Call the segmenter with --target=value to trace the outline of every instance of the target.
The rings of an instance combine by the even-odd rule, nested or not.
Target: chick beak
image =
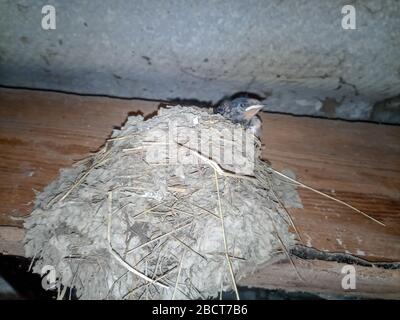
[[[259,104],[257,105],[252,105],[246,108],[244,112],[244,118],[247,120],[249,120],[255,116],[264,106],[264,105]]]

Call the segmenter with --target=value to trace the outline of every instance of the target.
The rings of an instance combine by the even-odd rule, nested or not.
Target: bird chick
[[[247,129],[257,137],[259,138],[261,134],[261,119],[256,115],[264,106],[261,102],[256,99],[247,98],[243,97],[239,97],[232,100],[226,100],[221,103],[215,110],[215,112],[222,115],[226,118],[230,120],[234,123],[240,123]]]

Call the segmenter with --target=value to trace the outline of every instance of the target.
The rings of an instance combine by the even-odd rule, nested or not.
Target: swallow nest
[[[77,297],[83,299],[195,299],[216,297],[222,291],[236,290],[238,281],[272,259],[273,255],[294,244],[294,236],[289,231],[290,218],[278,198],[279,182],[273,177],[268,164],[259,159],[261,143],[240,126],[200,108],[175,106],[161,109],[157,115],[145,121],[142,116],[130,116],[122,128],[114,131],[101,150],[71,167],[60,171],[60,176],[37,195],[34,210],[25,222],[26,233],[25,244],[26,256],[34,258],[33,271],[39,273],[53,269],[57,278],[59,297],[63,295],[63,287],[75,288]]]

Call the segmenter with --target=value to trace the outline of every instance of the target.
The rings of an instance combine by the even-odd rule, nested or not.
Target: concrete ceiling
[[[177,99],[195,99],[214,102],[238,92],[247,91],[267,98],[270,110],[306,114],[317,114],[333,112],[337,117],[363,119],[370,117],[374,102],[400,94],[400,2],[395,0],[376,1],[372,0],[355,1],[305,0],[287,1],[283,0],[223,1],[152,1],[36,0],[0,0],[0,85],[58,90],[79,93],[166,100]],[[356,30],[344,30],[341,25],[343,15],[340,9],[350,2],[356,10]],[[42,6],[52,4],[56,10],[56,30],[42,30]]]

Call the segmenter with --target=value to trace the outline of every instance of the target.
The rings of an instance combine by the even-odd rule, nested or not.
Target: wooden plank
[[[129,114],[136,114],[143,110],[148,115],[157,110],[158,102],[135,101],[94,97],[86,97],[46,92],[0,89],[0,225],[21,226],[21,221],[14,221],[12,217],[24,216],[30,212],[35,195],[33,189],[41,191],[48,183],[57,177],[60,168],[70,166],[75,160],[83,158],[99,148],[110,134],[113,128],[121,125]]]
[[[279,169],[290,168],[296,175],[298,180],[317,189],[343,200],[385,223],[386,227],[381,226],[342,205],[303,189],[298,190],[305,209],[290,209],[292,216],[301,234],[305,245],[311,246],[325,251],[346,252],[376,261],[400,261],[400,127],[367,123],[339,121],[263,114],[263,141],[266,146],[263,156],[271,161],[274,168]]]
[[[346,266],[342,263],[314,260],[305,260],[293,258],[296,267],[302,278],[301,280],[294,271],[291,263],[285,260],[281,260],[276,263],[262,267],[249,277],[239,280],[239,286],[273,289],[277,288],[291,292],[304,292],[315,293],[327,299],[344,298],[368,298],[395,299],[400,299],[400,271],[394,270],[354,265],[355,283],[355,288],[342,288],[342,281],[348,271],[342,268]]]
[[[365,123],[328,120],[272,114],[263,114],[263,157],[269,159],[275,169],[291,169],[300,181],[346,201],[385,223],[385,228],[337,203],[304,189],[299,190],[304,209],[290,209],[291,214],[302,236],[304,244],[323,251],[346,252],[371,260],[382,261],[400,261],[400,127]],[[10,239],[2,243],[8,253],[21,254],[21,234],[12,237],[12,227],[21,228],[22,222],[14,218],[24,216],[31,210],[34,193],[33,189],[40,190],[56,177],[60,168],[70,166],[74,160],[80,159],[99,148],[109,135],[113,127],[121,125],[129,113],[141,111],[147,116],[157,110],[158,103],[141,101],[103,98],[24,90],[0,89],[0,227],[0,239]],[[320,275],[332,272],[336,275],[319,285],[310,280],[306,285],[287,280],[287,276],[293,277],[294,273],[287,262],[275,267],[268,266],[244,281],[245,285],[267,286],[336,293],[339,264],[335,262],[295,259],[300,269]],[[400,291],[399,270],[387,272],[379,268],[360,267],[361,274],[367,274],[360,294],[390,296]],[[375,291],[371,289],[373,285],[372,275],[379,278],[376,283],[381,283]]]

